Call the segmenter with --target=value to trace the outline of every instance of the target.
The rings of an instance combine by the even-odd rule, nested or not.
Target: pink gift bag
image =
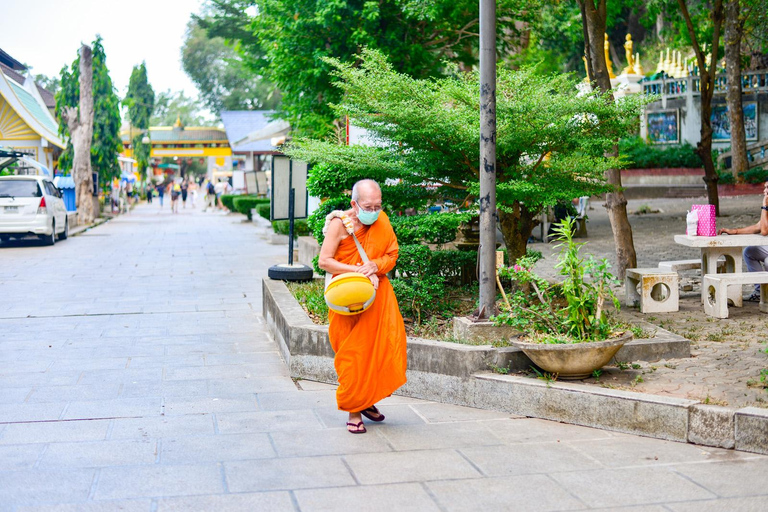
[[[711,204],[704,205],[692,205],[691,211],[697,211],[698,220],[697,236],[716,236],[717,232],[715,210],[715,206]]]

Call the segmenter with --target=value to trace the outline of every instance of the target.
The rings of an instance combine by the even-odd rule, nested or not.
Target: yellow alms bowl
[[[372,283],[367,277],[360,273],[353,272],[338,275],[331,280],[328,285],[325,292],[325,300],[329,308],[335,312],[344,315],[355,315],[361,313],[369,308],[373,303],[376,294]]]

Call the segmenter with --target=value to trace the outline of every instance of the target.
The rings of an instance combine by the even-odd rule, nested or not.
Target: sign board
[[[245,180],[244,171],[238,170],[234,170],[232,176],[232,185],[234,190],[244,190],[246,185]]]
[[[260,193],[259,189],[255,171],[246,171],[244,174],[245,183],[245,187],[246,193],[250,195],[255,195]]]
[[[289,220],[289,196],[291,188],[295,189],[294,219],[302,219],[307,217],[307,205],[308,199],[306,186],[308,166],[306,162],[291,159],[283,155],[274,155],[272,161],[271,220]]]

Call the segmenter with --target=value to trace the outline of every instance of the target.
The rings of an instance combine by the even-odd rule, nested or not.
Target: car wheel
[[[279,265],[274,265],[268,269],[268,276],[273,280],[296,281],[307,281],[313,279],[313,269],[304,265],[296,265],[281,264]]]
[[[68,220],[65,220],[65,224],[63,232],[59,235],[59,240],[65,240],[68,238],[69,232],[68,224]]]
[[[55,227],[55,222],[52,222],[51,233],[50,235],[42,235],[41,237],[43,244],[43,245],[50,246],[54,245],[56,240]]]

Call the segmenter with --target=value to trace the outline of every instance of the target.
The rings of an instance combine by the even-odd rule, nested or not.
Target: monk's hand
[[[377,290],[379,285],[379,279],[378,277],[375,273],[368,276],[368,277],[373,285],[374,289]]]
[[[719,235],[726,234],[730,235],[732,230],[724,228],[720,229],[717,233]]]
[[[378,272],[378,267],[376,263],[370,261],[359,267],[357,271],[361,273],[367,277],[370,277]]]

